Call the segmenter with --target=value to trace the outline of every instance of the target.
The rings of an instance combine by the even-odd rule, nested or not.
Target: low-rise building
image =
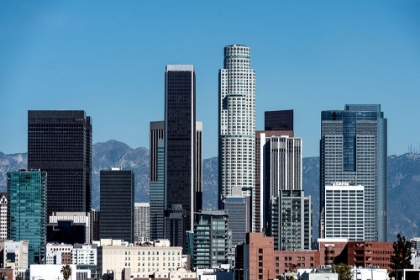
[[[98,248],[98,278],[102,278],[106,274],[113,273],[113,280],[120,280],[125,279],[129,270],[130,277],[135,278],[142,278],[141,275],[150,275],[156,272],[171,271],[175,271],[182,266],[182,247],[170,247],[169,241],[157,241],[153,243],[145,243],[140,246],[135,246],[130,243],[120,241],[122,240],[102,239],[100,245]]]
[[[63,276],[61,272],[62,265],[40,264],[42,265],[30,265],[30,280],[46,280],[50,279],[59,280],[64,280]],[[76,265],[69,265],[72,272],[70,278],[67,280],[85,280],[90,278],[90,270],[82,269],[77,269]]]
[[[69,244],[47,243],[46,248],[46,259],[45,263],[48,264],[71,264],[72,262],[71,254],[73,247],[74,246]]]

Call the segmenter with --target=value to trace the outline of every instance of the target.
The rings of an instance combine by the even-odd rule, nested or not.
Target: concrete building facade
[[[150,204],[148,203],[135,203],[134,206],[134,238],[137,240],[150,240]]]
[[[143,246],[133,246],[130,244],[125,242],[121,242],[121,240],[101,239],[101,243],[98,249],[98,277],[101,277],[109,271],[112,271],[114,276],[113,280],[122,280],[124,269],[130,268],[130,277],[139,278],[146,273],[150,275],[156,272],[171,271],[181,267],[182,247],[171,247],[169,242],[157,242],[158,245],[151,243],[144,244]]]
[[[325,238],[325,187],[335,182],[348,182],[352,185],[359,185],[364,186],[364,240],[373,241],[387,241],[387,120],[384,115],[379,104],[356,104],[354,105],[345,105],[344,110],[322,111],[321,117],[320,164],[320,237]]]
[[[219,166],[219,209],[223,208],[223,201],[226,197],[231,196],[244,195],[251,196],[253,200],[253,221],[256,214],[254,198],[253,192],[255,181],[255,131],[256,125],[255,120],[256,116],[255,109],[256,100],[255,77],[255,72],[250,66],[250,48],[243,45],[231,45],[224,48],[224,64],[223,68],[219,70],[219,150],[218,154]],[[253,225],[251,230],[255,230],[255,225]]]

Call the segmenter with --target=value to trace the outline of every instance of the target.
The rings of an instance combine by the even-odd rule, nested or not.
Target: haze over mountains
[[[397,156],[393,155],[388,157],[388,240],[394,241],[398,232],[409,238],[420,236],[420,213],[419,209],[420,193],[420,154],[411,153]],[[97,143],[93,145],[93,187],[92,202],[94,208],[99,209],[99,171],[113,167],[120,167],[133,170],[135,174],[136,190],[135,188],[136,202],[148,202],[149,188],[149,151],[145,148],[139,148],[133,149],[121,142],[111,140],[104,143]],[[306,195],[311,195],[313,204],[314,238],[318,237],[319,203],[319,158],[315,157],[303,158],[303,187]],[[203,209],[215,209],[217,205],[217,156],[209,159],[204,159],[203,166]],[[9,154],[0,153],[0,191],[6,192],[6,172],[27,167],[27,153]]]

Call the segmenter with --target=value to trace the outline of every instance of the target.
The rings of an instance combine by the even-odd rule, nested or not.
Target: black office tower
[[[293,131],[294,129],[294,125],[293,116],[294,118],[293,110],[278,110],[276,111],[266,111],[264,121],[265,119],[265,131]]]
[[[134,239],[134,173],[130,170],[122,170],[119,168],[113,168],[110,170],[100,170],[100,206],[99,233],[100,239],[110,239],[123,240],[132,243]]]
[[[189,231],[193,230],[193,212],[201,210],[201,195],[202,191],[201,182],[201,166],[202,162],[201,147],[201,123],[196,123],[196,119],[195,98],[196,94],[195,77],[195,71],[193,65],[167,65],[165,75],[165,174],[166,196],[166,210],[173,209],[175,205],[185,210],[185,229]],[[185,232],[183,232],[182,240],[185,240]],[[183,246],[180,244],[170,244],[173,246]]]
[[[92,160],[92,129],[91,118],[85,114],[82,110],[73,111],[69,110],[55,111],[36,111],[30,110],[28,113],[28,169],[40,169],[47,172],[48,179],[47,188],[47,215],[49,216],[54,212],[91,212]]]

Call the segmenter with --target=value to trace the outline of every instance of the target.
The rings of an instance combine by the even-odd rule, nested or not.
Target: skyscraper
[[[243,45],[231,45],[224,48],[224,67],[219,72],[219,186],[219,209],[223,209],[223,201],[225,197],[241,195],[252,195],[252,215],[254,220],[255,212],[255,196],[253,193],[255,181],[255,104],[256,100],[255,87],[255,71],[250,68],[250,48]],[[252,231],[256,229],[253,221]]]
[[[99,221],[100,227],[99,232],[100,238],[114,239],[123,240],[129,242],[133,242],[134,236],[134,173],[130,170],[122,170],[119,168],[111,168],[111,170],[100,170],[100,217]]]
[[[0,193],[0,238],[4,240],[5,239],[7,239],[8,223],[8,219],[7,212],[8,204],[7,193]]]
[[[279,110],[275,111],[266,111],[264,117],[265,127],[265,131],[294,131],[294,111],[292,110]]]
[[[312,243],[312,205],[310,196],[306,197],[305,198],[303,190],[281,190],[278,195],[271,199],[270,208],[271,211],[268,231],[268,235],[274,237],[274,250],[294,250],[311,249]]]
[[[279,110],[275,111],[266,111],[264,115],[265,131],[256,131],[255,142],[255,150],[256,154],[255,159],[256,176],[255,181],[255,216],[255,230],[253,231],[259,232],[266,228],[268,223],[267,216],[271,194],[270,191],[270,183],[268,179],[271,171],[269,171],[270,161],[270,139],[272,138],[284,136],[294,137],[294,133],[293,129],[294,127],[293,110]]]
[[[135,239],[140,240],[150,240],[150,204],[148,203],[135,203],[134,206],[134,233]]]
[[[202,198],[202,193],[201,176],[202,168],[201,135],[202,127],[201,123],[196,122],[196,97],[195,70],[192,65],[167,65],[165,75],[165,121],[164,136],[165,142],[164,147],[165,165],[166,205],[166,209],[179,209],[180,206],[186,212],[185,223],[185,227],[187,231],[193,230],[193,212],[201,210]]]
[[[150,188],[149,192],[150,210],[150,236],[151,240],[164,239],[164,214],[166,207],[165,184],[165,153],[164,130],[165,122],[163,121],[150,122]]]
[[[91,212],[92,160],[92,131],[91,118],[86,115],[84,111],[31,111],[28,111],[28,169],[40,169],[47,172],[48,176],[47,193],[47,213],[49,217],[54,212]]]
[[[46,235],[46,194],[47,176],[46,172],[38,170],[27,170],[23,169],[21,170],[7,173],[7,192],[9,197],[8,210],[9,233],[8,238],[15,241],[29,240],[28,255],[28,264],[35,264],[41,263],[43,257],[45,257]]]
[[[246,238],[246,233],[250,232],[251,220],[250,216],[251,212],[250,210],[251,206],[251,200],[249,196],[245,197],[239,196],[228,196],[224,201],[224,210],[228,216],[229,228],[232,232],[232,245],[235,246],[240,243],[245,242]]]
[[[365,216],[364,229],[364,239],[370,241],[387,241],[387,121],[379,105],[370,105],[345,105],[345,110],[322,111],[321,117],[320,164],[320,236],[325,238],[325,208],[325,186],[332,185],[337,182],[347,182],[351,185],[359,185],[364,186],[364,212]]]
[[[194,267],[199,269],[204,268],[211,268],[218,267],[222,264],[230,264],[230,253],[232,245],[231,242],[231,235],[228,224],[228,215],[223,211],[215,211],[203,211],[195,214],[194,237]]]

